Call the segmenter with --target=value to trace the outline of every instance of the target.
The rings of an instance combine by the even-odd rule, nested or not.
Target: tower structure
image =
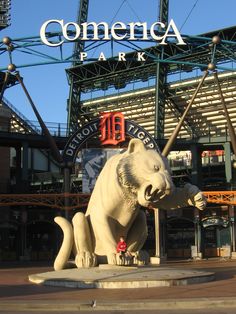
[[[80,115],[79,108],[80,99],[81,93],[81,88],[76,84],[75,83],[75,76],[72,74],[68,74],[68,78],[70,87],[70,91],[67,108],[68,114],[68,129],[70,133],[76,130],[78,123],[78,116]],[[80,0],[80,3],[77,18],[77,24],[81,24],[87,21],[88,13],[89,0]],[[78,56],[80,52],[84,49],[85,45],[84,41],[78,41],[75,43],[73,56],[74,60],[73,63],[73,67],[74,67],[78,66],[81,62],[77,61],[79,60]]]
[[[164,131],[165,109],[165,87],[167,80],[167,65],[163,63],[157,62],[156,69],[156,84],[155,107],[155,135],[154,133],[155,138],[162,139],[164,138]],[[166,24],[168,23],[169,1],[170,0],[159,0],[159,19],[162,23]],[[158,58],[161,59],[164,54],[164,46],[162,46],[161,50],[159,53]]]
[[[0,3],[0,30],[4,29],[10,25],[10,12],[11,0],[1,0]]]

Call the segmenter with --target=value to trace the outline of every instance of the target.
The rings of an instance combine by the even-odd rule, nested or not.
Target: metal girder
[[[0,206],[21,206],[25,205],[42,206],[59,209],[66,210],[72,210],[76,208],[82,208],[87,207],[88,202],[91,194],[75,193],[77,194],[67,193],[54,194],[50,194],[0,194]],[[70,198],[70,206],[66,206],[66,200]]]
[[[81,111],[85,117],[91,119],[96,116],[99,112],[108,111],[116,111],[118,107],[124,114],[126,118],[133,120],[154,135],[155,125],[154,116],[155,118],[155,86],[133,90],[126,92],[89,99],[81,101]],[[185,120],[183,127],[180,131],[179,138],[199,138],[211,136],[217,139],[222,136],[227,136],[226,120],[223,114],[223,108],[221,102],[220,96],[215,85],[213,75],[209,75],[200,89],[194,102]],[[166,86],[166,98],[167,104],[165,110],[165,138],[168,138],[172,133],[174,128],[185,109],[195,90],[200,78],[196,77],[197,78],[169,83]],[[236,127],[236,72],[219,73],[219,78],[226,104],[234,127]]]
[[[165,96],[166,92],[165,87],[167,80],[167,65],[163,63],[157,62],[156,69],[156,86],[155,109],[155,135],[154,133],[155,138],[161,139],[164,138],[165,111],[165,107],[166,101]],[[165,24],[169,23],[168,22],[169,4],[169,0],[159,0],[159,20]],[[164,53],[164,47],[162,47],[160,53],[159,51],[158,57],[159,59],[163,59]]]
[[[35,206],[44,206],[64,210],[71,210],[85,207],[88,205],[90,194],[75,193],[77,194],[67,193],[56,194],[50,193],[52,194],[0,194],[0,206],[28,206],[26,205]],[[203,193],[209,203],[236,205],[236,191],[216,191],[212,192],[204,191]],[[65,201],[69,198],[71,202],[71,206],[66,206]]]
[[[10,73],[8,73],[8,78],[5,88],[8,88],[13,86],[19,84],[19,83],[15,76]],[[5,73],[4,72],[0,72],[0,90],[2,90],[5,76]]]
[[[87,22],[88,12],[89,0],[80,0],[79,10],[78,13],[77,18],[77,22],[80,26],[83,23]],[[77,61],[79,60],[79,53],[84,50],[85,45],[85,41],[76,41],[74,47],[74,52],[73,56],[75,60],[74,59],[73,66],[74,66],[82,62]]]
[[[222,204],[233,205],[235,206],[236,204],[236,191],[212,191],[206,192],[208,191],[202,193],[204,194],[206,198],[208,203]]]
[[[182,116],[183,112],[175,103],[173,100],[167,99],[167,103],[166,104],[167,108],[169,108],[174,114],[178,119]],[[192,137],[198,137],[198,135],[194,127],[194,124],[187,118],[186,117],[183,123],[183,126],[189,134],[192,134]]]
[[[80,108],[81,87],[76,86],[75,81],[75,79],[73,75],[71,76],[68,72],[70,88],[68,103],[68,109],[67,107],[68,114],[67,119],[67,123],[69,134],[73,133],[76,129],[84,123],[86,122],[86,121],[80,113],[79,106]],[[79,25],[86,22],[87,21],[88,13],[89,0],[80,0],[80,4],[77,18],[77,22]],[[79,59],[79,57],[80,53],[84,50],[85,46],[85,42],[83,41],[76,41],[74,46],[73,61],[73,66],[75,66],[82,63]]]
[[[209,38],[201,40],[198,37],[194,43],[191,39],[189,44],[185,48],[177,47],[173,44],[168,45],[163,49],[159,46],[155,46],[141,50],[145,53],[145,61],[137,61],[137,51],[131,53],[127,53],[126,61],[119,62],[117,57],[109,58],[105,61],[99,62],[100,61],[90,62],[73,68],[69,68],[67,71],[75,76],[76,81],[87,91],[99,89],[100,88],[99,84],[95,84],[95,82],[101,82],[105,80],[107,88],[108,87],[115,84],[114,75],[119,74],[120,80],[127,82],[129,81],[146,80],[155,76],[155,68],[157,63],[164,64],[166,65],[166,73],[169,75],[179,73],[186,73],[191,72],[195,69],[206,69],[211,59],[211,54],[209,49],[209,45],[213,39]],[[224,67],[222,63],[233,63],[232,56],[236,51],[236,42],[226,43],[229,48],[229,52],[226,53],[225,49],[226,45],[222,41],[221,46],[217,47],[215,58],[217,61],[217,68],[224,70],[235,70],[235,68],[231,66]],[[141,71],[137,72],[139,68]]]
[[[67,69],[68,75],[73,76],[75,84],[80,85],[83,92],[86,92],[92,90],[101,89],[105,90],[112,86],[119,88],[125,87],[126,84],[135,81],[140,80],[145,81],[151,77],[155,77],[156,69],[155,71],[156,66],[152,59],[148,58],[143,62],[140,62],[133,58],[133,54],[128,56],[127,61],[121,62],[114,58],[111,58],[104,62],[89,63],[75,67]]]
[[[198,93],[198,94],[187,118],[194,126],[194,129],[198,137],[210,135],[213,136],[221,136],[227,134],[226,120],[223,113],[223,108],[220,96],[215,83],[213,75],[209,75]],[[195,79],[196,80],[191,79],[176,83],[170,83],[168,87],[169,96],[169,100],[174,102],[179,109],[179,110],[183,111],[187,102],[191,97],[197,85],[199,78]],[[236,72],[219,73],[219,79],[226,104],[234,127],[236,126],[236,110],[235,106],[236,98],[236,91],[235,87],[236,79]],[[173,132],[173,126],[169,124],[169,121],[173,121],[174,117],[168,113],[166,123],[165,136],[167,136]],[[183,130],[179,135],[184,136]]]
[[[70,89],[70,93],[68,103],[68,118],[67,123],[68,135],[72,134],[74,132],[80,127],[81,127],[87,122],[90,120],[88,116],[84,114],[83,110],[81,108],[81,103],[80,99],[81,93],[81,87],[74,83],[74,79],[72,76],[71,80]]]
[[[1,0],[0,3],[0,30],[4,29],[10,25],[11,19],[10,11],[11,5],[11,0]]]
[[[212,42],[212,38],[216,33],[216,31],[195,36],[182,35],[186,45],[180,46],[170,42],[165,47],[162,59],[158,58],[163,48],[153,40],[147,40],[147,46],[154,45],[146,49],[138,45],[143,42],[138,39],[134,43],[128,40],[119,41],[119,45],[124,45],[133,53],[127,55],[127,59],[133,58],[138,51],[142,51],[146,52],[146,58],[153,62],[159,62],[167,64],[168,74],[183,71],[190,71],[194,68],[205,68],[210,61],[211,53],[209,46]],[[43,65],[79,62],[78,57],[70,53],[68,49],[63,49],[65,46],[74,42],[65,41],[60,47],[53,47],[50,54],[48,48],[41,40],[40,36],[33,36],[31,37],[14,38],[10,40],[14,49],[12,52],[12,57],[17,68],[29,67]],[[236,42],[236,26],[217,31],[223,39],[217,47],[215,55],[215,59],[217,63],[218,68],[224,70],[230,69],[230,67],[224,66],[225,60],[235,62]],[[88,53],[87,63],[83,64],[85,66],[89,63],[95,65],[99,63],[105,64],[106,61],[98,62],[93,55],[93,51],[100,47],[101,41],[94,42],[92,39],[87,41],[88,45],[83,50]],[[62,32],[48,32],[47,35],[52,42],[59,42],[63,36]],[[7,47],[3,44],[0,44],[0,56],[8,53]],[[27,57],[28,63],[24,64],[18,62],[18,56],[22,57],[23,54]],[[110,41],[103,42],[103,44],[108,44],[107,48],[111,49]],[[8,63],[5,66],[0,68],[0,71],[7,70]],[[107,59],[113,54],[108,52]],[[112,59],[117,60],[117,57],[110,57]],[[71,37],[75,32],[71,31]],[[140,32],[136,30],[137,34]]]
[[[69,105],[72,100],[74,105],[68,106],[68,122],[72,132],[81,124],[93,118],[94,111],[86,107],[86,116],[84,112],[83,104],[80,99],[80,94],[96,90],[105,90],[111,87],[119,90],[127,84],[134,82],[146,81],[155,77],[157,65],[165,65],[165,69],[164,73],[169,75],[190,72],[193,77],[195,75],[191,72],[195,69],[205,69],[213,57],[211,47],[212,41],[212,36],[218,34],[223,38],[220,43],[216,48],[214,55],[215,61],[218,69],[235,71],[236,33],[236,27],[230,28],[197,36],[190,36],[182,35],[187,44],[186,46],[180,46],[170,43],[163,48],[159,45],[140,50],[145,53],[145,61],[137,61],[137,54],[139,50],[138,42],[132,43],[127,40],[123,42],[132,52],[127,54],[126,61],[119,62],[116,56],[101,62],[98,61],[92,62],[92,58],[88,58],[88,62],[78,65],[67,70],[69,80],[71,87]],[[49,56],[39,50],[44,47],[38,37],[11,40],[14,47],[12,53],[13,57],[18,52],[30,54],[34,54],[38,57],[44,59],[44,62],[35,62],[24,65],[15,63],[17,67],[22,67],[53,63],[71,62],[75,61],[75,55],[66,56],[62,54],[61,49],[59,57]],[[198,116],[190,121],[199,127],[200,135],[205,127],[205,136],[211,125],[215,134],[221,130],[209,120],[205,121],[205,126],[201,125]],[[167,114],[163,110],[164,106],[156,109],[156,122],[158,121],[167,121],[168,117],[159,119]],[[101,43],[94,45],[88,41],[85,51],[90,51],[98,47]],[[51,33],[47,35],[53,39],[61,36],[61,33]],[[168,87],[166,83],[163,83],[160,90],[165,94]],[[3,43],[0,47],[0,54],[4,54],[7,50]],[[155,129],[157,135],[162,133],[163,125],[159,122],[160,130]],[[167,125],[168,131],[165,127],[165,135],[167,137],[172,128]],[[191,83],[185,91],[189,96],[191,93]],[[173,102],[178,106],[178,97]],[[205,110],[203,105],[198,110]],[[158,85],[164,80],[159,80]],[[179,81],[181,86],[183,81]],[[37,46],[37,50],[33,49]],[[226,94],[226,102],[228,101]],[[152,128],[149,124],[148,128]],[[207,96],[206,87],[205,91]]]
[[[156,69],[156,82],[155,89],[156,87],[155,108],[155,132],[154,134],[155,138],[160,139],[164,138],[165,113],[166,97],[166,92],[167,72],[167,68],[165,64],[161,64],[160,62],[157,62]]]

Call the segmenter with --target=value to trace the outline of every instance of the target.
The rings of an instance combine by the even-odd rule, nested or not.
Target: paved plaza
[[[232,260],[211,259],[200,261],[168,261],[160,267],[168,267],[182,271],[193,270],[211,272],[215,272],[215,280],[210,282],[178,286],[147,288],[121,289],[77,289],[65,287],[56,287],[39,285],[31,283],[28,279],[29,275],[51,271],[53,270],[51,265],[35,263],[22,263],[11,265],[4,263],[1,264],[0,273],[0,312],[5,312],[8,310],[16,311],[16,310],[29,312],[37,310],[60,311],[63,307],[64,311],[74,311],[92,309],[101,310],[136,309],[175,309],[232,308],[236,307],[236,261]]]

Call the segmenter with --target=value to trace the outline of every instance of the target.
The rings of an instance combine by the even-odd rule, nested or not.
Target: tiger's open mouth
[[[155,202],[165,197],[166,195],[165,191],[163,191],[159,189],[155,188],[151,185],[148,185],[145,190],[145,200],[151,202]]]

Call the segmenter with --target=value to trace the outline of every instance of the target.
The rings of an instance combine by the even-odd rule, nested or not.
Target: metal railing
[[[28,120],[11,102],[4,97],[3,98],[3,106],[11,110],[12,115],[11,119],[15,120],[19,120],[19,127],[23,127],[25,132],[22,133],[31,133],[41,135],[43,133],[40,125],[38,121],[36,121]],[[46,122],[45,123],[51,135],[61,137],[66,137],[67,135],[67,125],[66,123]],[[9,128],[8,126],[8,122],[6,122],[6,125],[0,129],[0,131],[4,131],[8,130],[9,133],[17,133],[21,132],[15,127],[14,129],[13,127]]]
[[[52,136],[62,137],[66,137],[67,135],[67,125],[66,123],[50,122],[45,122],[45,124],[47,127],[49,131]],[[41,128],[38,121],[30,121],[37,129],[41,129]],[[42,129],[41,132],[42,134]]]
[[[18,117],[22,123],[23,124],[33,133],[41,134],[40,130],[35,126],[33,122],[27,119],[12,103],[4,97],[3,97],[2,101],[4,106],[10,109],[12,113]]]

